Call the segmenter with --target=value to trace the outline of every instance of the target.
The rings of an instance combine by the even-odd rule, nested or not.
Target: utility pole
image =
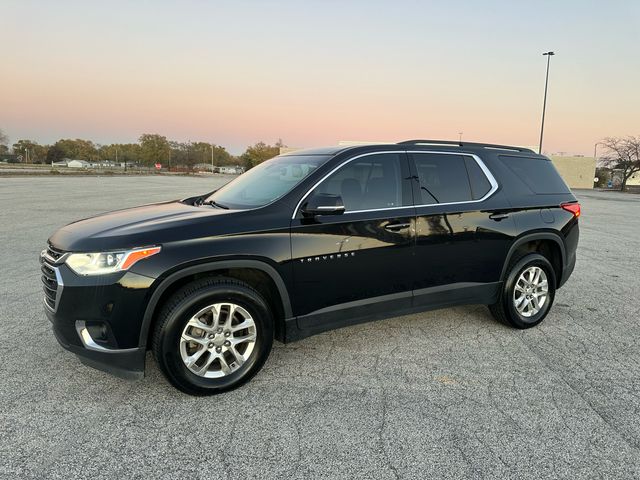
[[[211,151],[211,172],[213,175],[214,171],[214,149],[213,144],[210,145]]]
[[[544,95],[541,128],[539,146],[539,155],[542,151],[543,138],[544,126],[546,107],[547,93],[548,86],[549,72],[550,60],[551,56],[555,55],[553,51],[549,51],[542,54],[543,56],[547,56],[547,60],[546,75]]]

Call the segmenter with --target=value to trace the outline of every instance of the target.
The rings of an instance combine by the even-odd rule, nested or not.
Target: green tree
[[[47,156],[50,145],[40,145],[36,144],[33,149],[32,153],[32,157],[31,159],[32,163],[46,163]]]
[[[98,151],[95,144],[91,141],[79,139],[61,139],[54,144],[64,151],[64,158],[75,159],[90,161],[99,160]]]
[[[34,141],[26,139],[21,139],[12,145],[12,149],[14,154],[23,156],[21,161],[31,163],[38,163],[38,155],[41,153],[40,146]],[[41,161],[44,161],[44,157],[41,157]]]
[[[220,166],[225,165],[229,165],[234,163],[234,157],[226,151],[224,147],[217,145],[213,145],[214,165]]]
[[[57,162],[62,160],[65,156],[65,151],[61,147],[55,144],[49,148],[47,152],[46,158],[46,162],[50,164],[53,162]]]
[[[171,152],[170,145],[166,137],[156,134],[142,134],[139,139],[140,145],[140,151],[141,161],[147,165],[151,165],[155,163],[167,163]]]
[[[173,141],[169,141],[170,151],[169,166],[174,167],[186,164],[185,160],[187,156],[186,149],[186,144],[181,142]]]
[[[227,165],[231,163],[232,159],[231,155],[227,152],[225,148],[211,143],[201,142],[194,142],[190,144],[191,155],[197,159],[194,163],[204,163],[211,164],[213,156],[213,165],[216,166]]]
[[[127,144],[117,144],[118,152],[118,162],[137,163],[142,163],[141,150],[141,146],[136,143],[131,143]]]
[[[259,142],[252,146],[249,146],[246,150],[240,157],[241,160],[247,170],[261,163],[278,155],[280,151],[280,148],[285,146],[280,138],[275,145],[268,145],[263,142]]]

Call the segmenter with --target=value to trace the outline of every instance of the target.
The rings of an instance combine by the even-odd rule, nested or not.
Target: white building
[[[239,174],[244,173],[244,168],[239,166],[220,166],[218,171],[222,174]]]
[[[71,160],[67,160],[67,167],[72,168],[92,168],[94,165],[91,163],[84,160],[80,160],[75,159]]]

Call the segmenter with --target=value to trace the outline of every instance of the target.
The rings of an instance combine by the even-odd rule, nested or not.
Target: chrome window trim
[[[493,195],[498,189],[498,184],[495,178],[479,156],[471,153],[418,150],[384,150],[386,151],[370,152],[361,154],[346,160],[334,168],[313,185],[301,198],[293,212],[291,219],[295,219],[302,203],[314,189],[318,187],[321,183],[338,170],[347,164],[357,159],[367,156],[373,155],[394,153],[417,154],[438,154],[464,156],[472,157],[476,162],[491,185],[490,189],[481,199],[456,202],[451,202],[427,204],[416,204],[404,206],[346,211],[340,215],[347,215],[355,213],[361,213],[423,207],[442,206],[483,202]]]

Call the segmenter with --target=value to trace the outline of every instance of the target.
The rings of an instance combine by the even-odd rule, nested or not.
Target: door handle
[[[494,213],[489,216],[489,218],[495,221],[500,221],[509,217],[509,215],[505,213]]]
[[[394,224],[390,224],[385,226],[384,229],[391,232],[397,232],[408,228],[412,225],[409,223],[396,223]]]

